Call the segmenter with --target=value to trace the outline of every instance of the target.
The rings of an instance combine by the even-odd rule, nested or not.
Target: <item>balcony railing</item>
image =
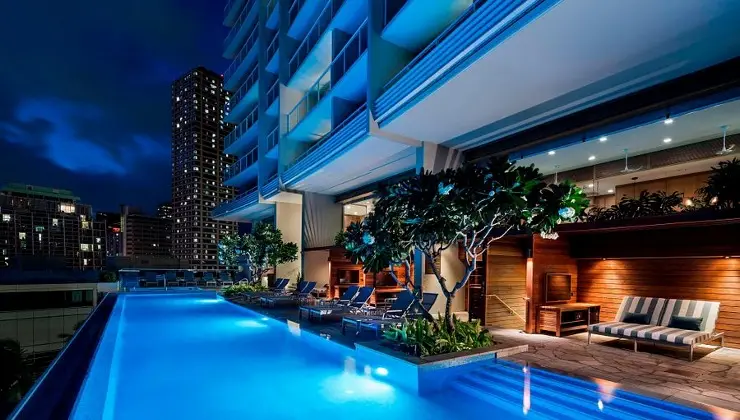
[[[243,7],[237,19],[234,23],[224,41],[224,48],[228,47],[246,22],[246,20],[253,6],[254,6],[255,0],[248,0]]]
[[[234,143],[240,139],[258,120],[258,107],[255,106],[248,116],[227,135],[225,139],[225,149],[230,147]]]
[[[229,81],[236,71],[239,66],[244,60],[252,48],[257,43],[258,39],[259,29],[257,25],[255,27],[250,35],[232,62],[229,66],[224,74],[224,80]]]
[[[288,27],[292,26],[292,25],[306,1],[307,0],[294,0],[290,7],[288,11]]]
[[[367,49],[367,20],[365,20],[358,30],[353,35],[347,43],[318,79],[308,90],[306,94],[287,115],[287,131],[289,132],[295,128],[315,106],[319,104],[322,99],[327,96],[333,87]],[[336,80],[332,80],[332,68],[334,71]]]
[[[292,77],[317,43],[329,27],[335,15],[345,0],[330,0],[324,7],[316,21],[308,32],[304,39],[290,59],[288,69],[289,73],[288,78]]]
[[[453,32],[470,16],[482,5],[486,3],[489,0],[476,0],[459,16],[441,33],[428,45],[408,64],[384,86],[384,91],[388,89],[413,68],[425,57],[432,51]]]
[[[278,4],[278,0],[268,0],[267,4],[266,5],[266,15],[268,20],[275,8]]]
[[[229,102],[232,112],[244,97],[249,90],[257,83],[259,74],[258,67],[259,66],[255,65],[249,75],[241,86],[233,96],[232,95]]]
[[[274,147],[278,145],[279,141],[279,132],[278,127],[276,127],[268,134],[267,139],[267,149],[268,151],[273,149]]]
[[[269,107],[276,101],[279,96],[279,79],[274,82],[274,84],[268,89],[267,94],[267,106]]]
[[[276,32],[272,40],[268,46],[266,50],[266,54],[269,62],[275,54],[279,48],[279,32]]]
[[[217,217],[219,216],[223,216],[252,201],[257,201],[259,196],[257,185],[238,195],[228,202],[220,205],[213,210],[213,215]]]
[[[224,169],[224,181],[228,180],[250,167],[257,162],[258,156],[258,148],[256,145],[255,147],[233,164],[229,166]]]
[[[383,0],[383,28],[385,28],[406,4],[408,0]]]

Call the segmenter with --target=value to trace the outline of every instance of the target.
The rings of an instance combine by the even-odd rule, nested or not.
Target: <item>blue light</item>
[[[375,369],[375,374],[379,376],[386,376],[388,375],[388,371],[386,368],[382,367],[379,367]]]

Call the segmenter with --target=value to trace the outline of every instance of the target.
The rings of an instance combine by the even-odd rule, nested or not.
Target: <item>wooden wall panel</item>
[[[656,180],[620,185],[616,186],[616,191],[615,195],[618,200],[624,196],[635,198],[644,190],[651,192],[663,191],[670,193],[676,191],[687,198],[694,197],[697,189],[704,185],[710,172],[703,172],[699,173],[678,176]]]
[[[601,321],[608,321],[613,319],[624,295],[721,301],[716,330],[726,332],[726,346],[740,347],[740,258],[654,258],[648,259],[603,260],[578,260],[578,281],[577,296],[579,302],[595,303],[601,305]]]
[[[576,292],[579,279],[577,261],[570,256],[570,247],[567,238],[560,238],[556,240],[549,240],[543,239],[538,235],[533,235],[533,242],[532,269],[532,289],[530,299],[530,306],[531,310],[528,311],[528,323],[527,328],[528,332],[532,332],[536,330],[537,308],[544,304],[544,286],[545,278],[547,273],[567,273],[571,274],[571,298],[570,302],[576,302]]]
[[[524,329],[526,323],[516,315],[524,317],[526,313],[526,302],[524,298],[527,296],[526,287],[526,259],[519,248],[517,256],[505,256],[489,253],[487,257],[486,290],[486,315],[485,319],[486,325],[508,328]],[[512,314],[506,306],[507,305],[517,314]],[[502,304],[497,295],[506,305]]]

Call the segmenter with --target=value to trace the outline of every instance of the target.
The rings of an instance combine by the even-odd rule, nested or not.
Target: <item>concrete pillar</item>
[[[298,246],[298,259],[292,262],[279,265],[276,268],[276,277],[286,278],[290,279],[293,284],[301,270],[302,264],[302,204],[301,200],[296,200],[299,202],[283,202],[279,201],[275,203],[275,225],[282,233],[284,242],[295,242]]]

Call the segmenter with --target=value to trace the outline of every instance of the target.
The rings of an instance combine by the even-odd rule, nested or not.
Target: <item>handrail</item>
[[[497,295],[495,294],[491,294],[493,295],[488,295],[486,296],[491,296],[496,298],[499,302],[505,306],[510,313],[516,316],[522,321],[526,323],[526,321],[524,317],[519,314],[504,301]]]
[[[226,137],[224,143],[226,148],[230,147],[234,143],[243,135],[255,124],[258,119],[258,108],[256,105],[254,108],[241,123],[234,128]]]
[[[275,35],[272,40],[268,46],[266,50],[266,54],[268,59],[268,62],[272,58],[278,49],[279,47],[279,31],[276,31]]]
[[[238,201],[249,195],[250,195],[258,191],[258,186],[254,186],[248,190],[236,196],[231,200],[218,206],[214,209],[212,213],[217,216],[221,216],[234,210],[235,207],[238,207]]]
[[[383,86],[383,91],[387,90],[393,85],[421,60],[425,57],[445,39],[466,19],[477,10],[482,4],[487,2],[489,0],[474,0],[472,4],[464,11],[443,31],[420,52],[402,69],[388,82]]]
[[[279,96],[279,79],[276,79],[272,86],[268,89],[267,94],[267,102],[268,108]]]
[[[228,34],[223,43],[224,47],[230,45],[236,35],[237,32],[240,31],[245,22],[246,16],[251,12],[251,8],[254,6],[255,0],[248,0],[243,7],[237,19],[232,26]]]
[[[392,3],[392,7],[388,6],[389,2],[394,0],[384,0],[383,7],[383,30],[391,22],[402,8],[407,4],[408,0],[399,1],[397,0]]]
[[[276,0],[268,0],[267,4],[266,5],[266,15],[268,19],[271,15],[273,11],[278,4],[278,1]]]
[[[257,42],[259,35],[259,26],[255,26],[254,28],[242,47],[237,54],[232,62],[227,69],[224,74],[224,80],[226,81],[230,79],[236,71],[239,66],[244,60],[244,59],[251,49]]]
[[[305,4],[306,0],[294,0],[290,7],[288,11],[288,27],[292,26],[293,23],[299,12],[303,6]]]
[[[267,136],[267,150],[269,151],[279,143],[279,138],[278,127],[276,126]]]
[[[231,110],[233,111],[235,107],[243,98],[246,94],[253,86],[256,82],[258,78],[259,74],[258,70],[259,66],[255,64],[252,71],[250,73],[237,91],[230,99]]]
[[[230,166],[227,166],[224,170],[224,180],[230,179],[250,167],[257,162],[258,158],[258,147],[256,146],[236,162]]]
[[[367,104],[366,102],[354,111],[339,124],[324,135],[316,142],[309,148],[300,155],[295,159],[293,161],[291,165],[286,168],[286,170],[289,169],[302,160],[302,159],[310,154],[319,147],[325,141],[345,127],[358,115],[362,112],[367,110]]]
[[[346,72],[357,60],[367,48],[367,18],[348,41],[342,49],[322,73],[314,84],[309,88],[304,96],[286,116],[287,122],[287,132],[289,132],[297,126],[308,114],[325,96],[342,77]],[[341,59],[342,65],[339,77],[332,81],[331,71]],[[347,58],[348,54],[356,45],[358,54],[348,62]]]
[[[313,24],[289,61],[288,68],[288,78],[292,77],[298,69],[300,65],[310,53],[326,31],[334,18],[335,14],[346,0],[329,0],[326,4]],[[304,54],[299,57],[302,52]]]

